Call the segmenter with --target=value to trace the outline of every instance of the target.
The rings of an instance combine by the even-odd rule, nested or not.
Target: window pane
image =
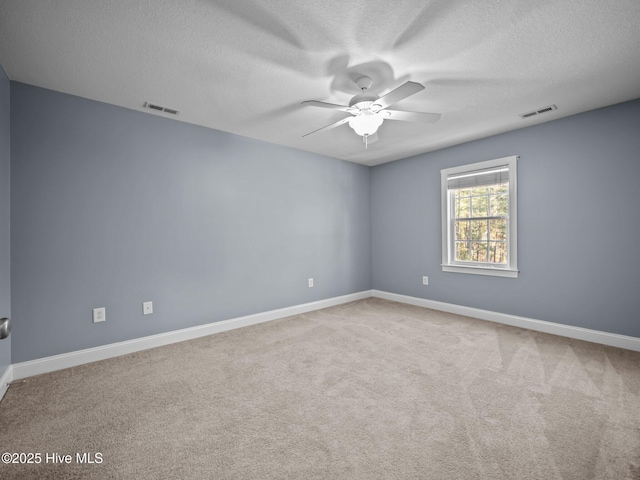
[[[456,189],[455,192],[455,196],[456,198],[465,197],[469,197],[471,192],[470,189]]]
[[[492,263],[507,264],[507,247],[506,242],[489,242],[489,261]]]
[[[484,217],[488,216],[488,196],[482,196],[478,197],[471,197],[472,203],[472,217]]]
[[[501,194],[499,195],[494,195],[490,196],[490,216],[506,216],[508,213],[508,194]]]
[[[458,261],[468,261],[469,259],[469,252],[468,243],[466,242],[456,242],[456,252],[455,259]]]
[[[489,192],[489,187],[487,186],[482,186],[478,187],[471,188],[471,192],[473,196],[478,196],[487,195]]]
[[[471,242],[471,260],[478,262],[487,262],[487,242]]]
[[[492,185],[490,188],[490,193],[494,194],[503,193],[508,193],[508,187],[509,187],[508,183],[501,183],[503,184]]]
[[[470,197],[456,199],[455,206],[455,218],[468,218],[470,215]]]
[[[489,221],[489,240],[507,240],[507,219],[495,219]]]
[[[455,227],[455,240],[470,240],[470,222],[465,220],[457,220]]]
[[[486,240],[487,238],[488,220],[474,220],[470,222],[471,230],[471,236],[472,240]]]

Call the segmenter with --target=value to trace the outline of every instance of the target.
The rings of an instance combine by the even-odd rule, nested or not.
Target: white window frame
[[[441,171],[442,243],[442,271],[449,272],[517,278],[519,273],[517,259],[517,161],[519,157],[515,155],[492,160],[443,169]],[[461,262],[455,260],[453,195],[455,191],[448,188],[448,176],[470,173],[480,170],[499,167],[507,165],[509,169],[509,212],[507,224],[507,252],[508,260],[506,265],[501,265],[476,262]]]

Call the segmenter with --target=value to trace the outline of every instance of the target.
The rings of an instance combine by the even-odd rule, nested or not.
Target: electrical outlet
[[[151,301],[146,301],[148,302],[143,302],[143,314],[145,315],[152,314],[153,312],[153,302]]]
[[[98,308],[94,308],[93,311],[93,323],[105,322],[106,320],[106,309],[105,307],[102,307]]]
[[[423,285],[427,285],[429,284],[428,280],[428,276],[423,276],[422,279],[422,283]]]
[[[314,280],[313,278],[309,278],[308,281],[308,287],[310,288],[314,287]]]

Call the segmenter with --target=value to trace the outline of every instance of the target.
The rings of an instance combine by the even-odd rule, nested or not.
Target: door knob
[[[4,339],[4,338],[8,337],[11,331],[11,326],[10,319],[8,318],[4,318],[0,319],[0,339]]]

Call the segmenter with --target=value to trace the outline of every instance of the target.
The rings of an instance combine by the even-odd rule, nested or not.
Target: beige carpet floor
[[[30,378],[12,385],[0,405],[0,452],[41,453],[43,463],[30,465],[0,464],[0,478],[169,479],[539,479],[543,480],[640,479],[640,353],[583,342],[372,298],[365,300]],[[47,454],[72,455],[71,465],[44,461]],[[102,463],[78,464],[77,452],[95,460],[102,458]]]

